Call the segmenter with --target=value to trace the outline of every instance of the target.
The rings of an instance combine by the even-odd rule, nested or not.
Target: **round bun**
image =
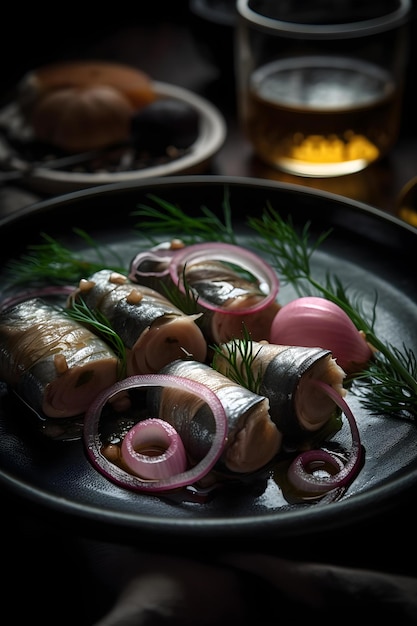
[[[64,150],[73,152],[98,148],[127,139],[130,131],[130,121],[133,114],[156,99],[152,81],[148,75],[139,69],[121,64],[102,61],[76,61],[47,65],[29,72],[19,82],[19,104],[24,120],[32,127],[35,138],[55,145]]]
[[[134,110],[131,104],[124,95],[112,87],[104,86],[94,86],[90,87],[73,87],[58,89],[44,96],[33,109],[31,122],[34,134],[38,140],[54,145],[65,151],[72,152],[80,152],[103,148],[108,145],[123,142],[129,140],[131,118]]]
[[[53,90],[70,87],[110,86],[121,92],[132,104],[135,108],[139,108],[155,100],[155,95],[150,77],[144,72],[136,68],[122,64],[102,61],[73,61],[47,65],[31,71],[24,76],[20,83],[20,92],[22,100],[33,101]]]

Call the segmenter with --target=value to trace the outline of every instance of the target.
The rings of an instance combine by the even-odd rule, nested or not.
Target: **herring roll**
[[[269,401],[264,397],[254,393],[232,381],[206,364],[190,360],[172,362],[163,368],[160,373],[183,377],[202,383],[215,392],[222,404],[227,415],[228,425],[227,443],[219,464],[231,472],[248,473],[257,471],[269,463],[280,451],[282,437],[269,415]],[[171,388],[155,389],[149,391],[149,407],[153,410],[153,414],[169,422],[179,433],[187,450],[197,458],[204,456],[210,448],[212,440],[214,424],[212,413],[203,401],[186,393]]]
[[[5,310],[0,313],[0,377],[12,388],[37,412],[51,418],[63,418],[74,417],[85,412],[97,394],[117,382],[119,362],[115,354],[105,342],[91,331],[59,310],[40,298],[32,298],[19,303]]]
[[[196,323],[199,315],[186,315],[160,293],[148,287],[132,283],[126,276],[108,269],[104,269],[95,273],[86,280],[81,281],[78,288],[69,297],[68,304],[82,300],[90,309],[99,311],[106,317],[114,331],[119,335],[127,350],[127,375],[156,373],[166,364],[174,360],[191,357],[199,361],[204,361],[207,353],[207,344],[202,332]]]
[[[269,343],[265,341],[244,343],[244,340],[235,340],[222,346],[214,358],[215,367],[225,375],[234,378],[234,367],[238,368],[243,375],[248,362],[244,355],[251,354],[250,363],[251,377],[258,382],[259,393],[269,398],[271,418],[286,438],[293,439],[305,438],[323,427],[339,410],[334,401],[321,389],[314,385],[314,379],[320,380],[335,388],[342,398],[347,393],[342,384],[346,375],[343,369],[337,364],[330,351],[317,347],[283,346]],[[235,366],[232,366],[227,356],[233,351]]]
[[[200,326],[208,342],[221,343],[249,332],[253,340],[258,341],[269,338],[271,325],[281,307],[275,298],[278,291],[279,281],[274,271],[261,257],[247,250],[231,244],[219,244],[211,242],[186,246],[179,240],[173,240],[139,253],[131,260],[129,277],[132,281],[147,285],[157,290],[167,287],[171,289],[183,289],[185,281],[189,290],[194,294],[196,301],[196,311],[202,313]]]

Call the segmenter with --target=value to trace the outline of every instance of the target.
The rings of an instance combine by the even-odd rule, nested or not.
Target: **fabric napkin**
[[[324,623],[330,621],[339,625],[364,619],[365,614],[372,617],[371,623],[376,624],[380,618],[385,623],[393,622],[399,626],[417,625],[417,578],[395,574],[328,564],[284,559],[262,553],[233,552],[210,558],[195,558],[145,552],[125,546],[97,544],[90,554],[93,566],[105,587],[115,596],[114,605],[93,626],[229,626],[234,623],[243,626],[277,626],[282,619],[300,620],[305,618],[308,625]]]

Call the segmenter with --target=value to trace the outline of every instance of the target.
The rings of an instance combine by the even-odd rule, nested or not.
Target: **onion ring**
[[[134,425],[126,434],[123,440],[121,450],[123,462],[133,473],[141,478],[158,480],[182,473],[186,470],[187,464],[186,452],[182,441],[176,430],[166,421],[154,417],[141,421]]]
[[[149,250],[140,252],[133,258],[130,264],[130,268],[128,278],[134,282],[138,282],[137,278],[138,276],[151,277],[163,277],[169,275],[169,266],[174,256],[178,253],[178,249],[169,249],[165,246],[161,246],[159,247],[155,247]],[[159,271],[142,271],[137,269],[140,265],[148,260],[152,263],[162,264],[163,268]]]
[[[201,383],[181,377],[159,374],[132,376],[118,382],[98,396],[85,414],[83,436],[88,456],[93,465],[110,480],[123,487],[134,491],[152,493],[168,491],[192,485],[208,474],[223,452],[227,437],[227,418],[222,403],[213,391]],[[216,429],[211,447],[206,456],[193,467],[178,474],[157,480],[146,480],[129,473],[107,459],[101,452],[102,442],[99,435],[99,424],[102,411],[106,403],[116,395],[129,389],[152,387],[153,386],[169,386],[195,394],[206,402],[212,411],[216,424]]]
[[[322,388],[334,401],[345,414],[349,423],[352,439],[352,444],[347,462],[343,464],[341,460],[324,450],[310,450],[299,454],[291,464],[288,470],[288,479],[293,486],[306,493],[316,495],[329,493],[330,491],[343,489],[347,487],[357,475],[362,465],[363,457],[363,449],[361,443],[359,431],[353,414],[345,400],[330,385],[316,379],[313,383]],[[312,472],[325,465],[330,466],[336,473],[326,476],[317,476]]]

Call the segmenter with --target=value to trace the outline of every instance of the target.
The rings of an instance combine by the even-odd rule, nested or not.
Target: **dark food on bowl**
[[[69,171],[91,173],[99,171],[118,172],[141,169],[167,163],[184,155],[198,138],[200,127],[200,115],[192,106],[175,98],[158,95],[154,88],[152,79],[141,70],[116,63],[80,61],[47,66],[30,72],[22,78],[18,86],[17,117],[11,129],[3,129],[11,146],[26,162],[42,163],[47,167],[49,162],[64,158],[61,167]]]
[[[187,149],[195,142],[199,134],[199,116],[196,110],[185,102],[179,101],[173,98],[161,98],[151,103],[134,114],[131,120],[131,136],[133,144],[140,148],[148,150],[150,154],[156,156],[164,154],[169,146],[173,146],[177,149]]]
[[[30,71],[22,78],[18,87],[18,101],[24,121],[32,129],[34,139],[51,144],[69,152],[74,152],[104,147],[117,141],[128,140],[129,124],[131,115],[154,100],[156,96],[151,78],[141,70],[120,64],[100,61],[76,61],[49,65]]]

